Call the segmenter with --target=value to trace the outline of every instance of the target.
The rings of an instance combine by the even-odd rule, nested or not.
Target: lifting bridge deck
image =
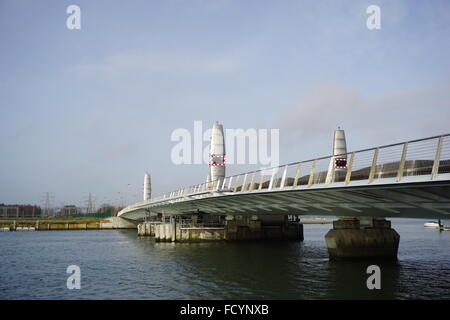
[[[450,219],[450,134],[438,136],[399,143],[300,162],[293,163],[273,168],[249,172],[177,190],[124,208],[118,215],[124,218],[134,220],[142,220],[146,217],[161,213],[166,216],[191,214],[199,211],[215,215],[235,214],[240,215],[261,215],[270,214],[295,215],[396,217]],[[334,164],[337,158],[347,158],[346,169],[336,169]]]

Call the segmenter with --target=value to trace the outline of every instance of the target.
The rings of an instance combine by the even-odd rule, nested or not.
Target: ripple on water
[[[398,263],[380,263],[382,274],[382,290],[378,292],[368,291],[366,285],[368,262],[335,262],[329,261],[323,237],[330,226],[305,226],[305,242],[281,242],[205,243],[185,244],[157,243],[147,238],[137,237],[134,231],[125,230],[103,231],[61,231],[20,233],[16,232],[0,233],[0,258],[0,299],[323,299],[371,299],[375,298],[392,299],[450,299],[450,232],[444,233],[432,232],[423,229],[423,220],[393,220],[393,226],[401,235]],[[82,290],[67,290],[66,285],[66,267],[72,263],[81,267]]]

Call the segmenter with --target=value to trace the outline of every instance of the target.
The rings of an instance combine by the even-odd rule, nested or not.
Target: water
[[[0,233],[0,299],[380,299],[450,299],[450,232],[441,232],[423,227],[424,220],[392,219],[393,226],[401,236],[398,259],[397,263],[377,263],[381,268],[382,290],[368,290],[366,286],[366,268],[372,262],[331,262],[328,258],[324,237],[331,225],[304,225],[305,242],[194,243],[188,244],[156,243],[150,238],[138,238],[134,230],[9,232]],[[78,265],[81,269],[81,290],[68,290],[66,286],[67,277],[66,268],[70,265]]]

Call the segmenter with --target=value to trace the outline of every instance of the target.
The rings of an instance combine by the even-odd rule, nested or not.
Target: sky
[[[96,0],[46,1],[0,0],[0,203],[43,204],[44,192],[51,192],[53,205],[73,204],[83,206],[90,191],[97,203],[130,204],[141,200],[144,172],[151,173],[153,195],[204,182],[208,173],[208,164],[173,164],[170,152],[175,145],[170,136],[178,127],[193,131],[194,121],[202,121],[205,130],[218,120],[226,128],[280,129],[280,163],[306,160],[331,154],[333,131],[339,126],[345,129],[349,151],[442,134],[449,133],[450,101],[450,1],[352,0],[152,0],[138,1]],[[68,30],[66,8],[74,3],[81,9],[81,29]],[[368,30],[366,8],[377,4],[381,11],[381,30]],[[258,169],[259,165],[232,165],[226,174],[233,174]]]

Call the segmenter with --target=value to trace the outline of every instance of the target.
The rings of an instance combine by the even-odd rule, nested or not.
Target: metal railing
[[[337,182],[347,186],[350,182],[367,180],[367,185],[381,179],[391,179],[388,183],[398,183],[403,181],[405,177],[418,176],[427,176],[432,180],[436,180],[439,174],[450,173],[450,134],[432,137],[399,143],[337,155],[297,162],[267,169],[252,171],[184,188],[152,198],[147,201],[141,202],[129,207],[131,209],[153,203],[183,201],[187,199],[202,198],[226,192],[232,193],[269,191],[302,188],[309,188],[320,185],[326,186]],[[346,164],[345,168],[336,168],[336,159],[345,159]]]
[[[200,228],[198,227],[205,228],[216,228],[220,227],[220,228],[225,226],[225,219],[224,219],[219,216],[215,216],[211,217],[198,217],[198,219],[194,219],[183,217],[179,217],[176,221],[176,223],[180,225],[181,228]]]

